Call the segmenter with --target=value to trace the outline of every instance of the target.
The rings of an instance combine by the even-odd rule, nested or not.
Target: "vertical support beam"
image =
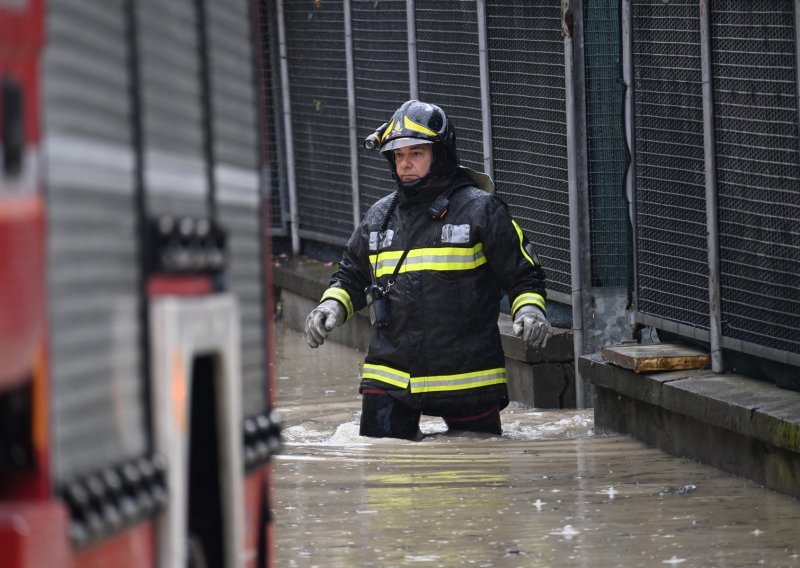
[[[355,86],[352,23],[352,9],[350,0],[343,0],[345,36],[346,69],[348,101],[348,122],[351,176],[351,193],[353,224],[354,229],[359,225],[361,216],[360,209],[360,190],[358,170],[358,153]]]
[[[299,255],[301,250],[299,232],[299,219],[297,199],[297,190],[294,155],[293,132],[292,128],[290,88],[284,12],[284,0],[276,0],[278,27],[281,87],[282,95],[282,108],[284,124],[284,136],[286,147],[286,158],[287,180],[289,199],[290,228],[292,252],[293,255]]]
[[[719,248],[717,182],[716,177],[713,87],[713,76],[711,54],[710,14],[711,4],[710,0],[699,0],[700,35],[703,111],[705,177],[707,238],[709,273],[709,314],[711,362],[713,371],[720,374],[723,370],[721,318],[720,267]]]
[[[589,261],[590,248],[587,242],[589,237],[586,127],[585,120],[585,87],[582,0],[562,0],[562,23],[564,31],[566,115],[570,236],[571,297],[573,322],[573,351],[576,380],[576,407],[586,408],[588,395],[578,365],[578,359],[586,352],[584,303],[589,299],[586,289],[587,282],[590,282]]]
[[[493,144],[491,110],[489,66],[486,13],[486,0],[477,0],[477,15],[479,54],[479,60],[481,95],[482,137],[484,161],[484,172],[494,179],[493,168]]]
[[[415,12],[415,0],[407,0],[406,4],[407,12],[407,27],[408,49],[409,79],[409,99],[419,99],[416,37]]]

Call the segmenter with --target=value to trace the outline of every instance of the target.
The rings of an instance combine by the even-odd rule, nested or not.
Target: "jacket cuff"
[[[339,287],[330,287],[324,292],[320,301],[331,299],[335,300],[342,304],[346,312],[346,322],[354,314],[354,310],[352,301],[348,293],[343,289]]]
[[[541,294],[528,292],[518,295],[513,301],[511,307],[511,312],[513,316],[517,315],[518,310],[525,306],[534,306],[540,310],[546,315],[546,306],[545,299]]]

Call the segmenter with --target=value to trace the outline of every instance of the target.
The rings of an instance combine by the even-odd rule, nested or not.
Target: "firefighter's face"
[[[432,149],[430,144],[419,144],[395,149],[394,154],[395,166],[398,176],[402,181],[409,182],[425,177],[429,173],[432,163]]]

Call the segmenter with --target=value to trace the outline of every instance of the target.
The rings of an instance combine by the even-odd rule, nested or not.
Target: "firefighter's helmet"
[[[397,109],[386,127],[380,135],[380,151],[387,157],[394,173],[393,149],[419,144],[432,144],[433,160],[430,173],[434,177],[445,177],[453,173],[459,164],[456,146],[456,138],[454,126],[445,113],[439,106],[411,99]]]

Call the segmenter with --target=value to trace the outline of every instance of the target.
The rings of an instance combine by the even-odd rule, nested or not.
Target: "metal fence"
[[[798,114],[797,3],[781,0],[723,0],[712,3],[636,0],[631,3],[634,151],[636,202],[636,316],[639,321],[730,349],[800,366],[800,145]]]
[[[270,33],[265,43],[275,97],[275,142],[293,141],[274,167],[296,175],[296,229],[301,239],[342,246],[369,205],[394,189],[384,157],[362,150],[360,142],[409,97],[440,103],[455,122],[462,161],[495,177],[497,191],[536,247],[548,273],[550,299],[571,304],[576,255],[570,243],[570,166],[583,173],[588,233],[579,241],[589,247],[588,289],[627,289],[635,322],[796,365],[800,363],[800,145],[798,141],[797,8],[790,0],[721,0],[704,10],[708,0],[588,0],[567,3],[582,10],[580,34],[571,45],[581,50],[579,82],[568,80],[563,3],[556,0],[425,0],[265,1]],[[585,126],[585,163],[568,165],[570,95],[579,97],[586,116],[573,117]],[[277,199],[282,214],[273,216],[274,234],[286,234],[292,206],[282,186]],[[280,74],[277,53],[285,49],[285,70]]]

